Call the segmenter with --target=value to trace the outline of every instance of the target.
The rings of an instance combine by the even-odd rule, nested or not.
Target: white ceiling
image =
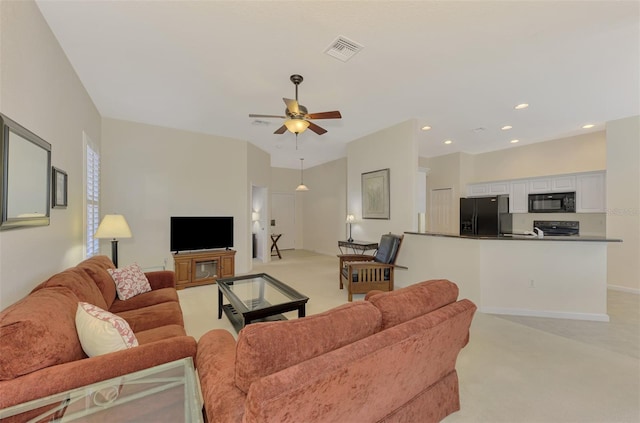
[[[514,147],[508,142],[515,137],[521,145],[587,132],[580,127],[589,122],[597,125],[589,131],[602,130],[606,121],[640,114],[640,2],[636,1],[307,1],[85,1],[37,0],[40,9],[102,116],[247,140],[271,154],[272,166],[298,168],[302,156],[307,168],[346,155],[346,143],[411,118],[434,129],[424,132],[416,128],[421,156],[430,157],[460,151],[475,153]],[[249,113],[282,115],[285,108],[282,97],[295,98],[295,89],[288,76],[298,73],[305,78],[299,89],[299,101],[311,112],[341,110],[342,120],[315,120],[329,132],[320,136],[308,130],[299,136],[297,151],[293,134],[273,135],[283,122],[279,119],[263,119],[269,125],[254,125]],[[339,34],[364,45],[364,50],[345,63],[323,53]],[[513,110],[518,103],[530,103],[528,110]],[[502,125],[513,125],[513,130],[501,131]]]

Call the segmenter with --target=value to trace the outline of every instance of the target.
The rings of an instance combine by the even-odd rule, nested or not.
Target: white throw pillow
[[[75,317],[77,333],[84,352],[90,357],[109,353],[133,347],[138,346],[138,342],[128,323],[122,318],[91,304],[79,301]]]
[[[115,281],[116,289],[119,300],[126,300],[140,294],[151,291],[151,288],[148,279],[137,263],[135,263],[120,269],[107,269],[109,273]]]

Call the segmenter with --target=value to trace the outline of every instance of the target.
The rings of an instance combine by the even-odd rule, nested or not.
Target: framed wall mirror
[[[0,163],[1,167],[0,176],[0,230],[49,225],[50,221],[51,177],[51,145],[33,133],[0,113]]]

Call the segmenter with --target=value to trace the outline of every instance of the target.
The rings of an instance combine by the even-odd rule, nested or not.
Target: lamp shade
[[[132,233],[123,215],[109,214],[104,216],[94,236],[94,237],[99,239],[108,238],[132,238]]]
[[[348,214],[346,218],[346,222],[348,223],[352,223],[355,222],[355,216],[351,214]]]
[[[309,188],[305,185],[301,183],[297,188],[296,186],[296,191],[309,191]]]
[[[258,221],[260,220],[260,216],[259,212],[252,212],[252,221]]]
[[[284,122],[284,124],[290,132],[298,134],[303,132],[308,128],[310,124],[308,121],[301,119],[289,119]]]

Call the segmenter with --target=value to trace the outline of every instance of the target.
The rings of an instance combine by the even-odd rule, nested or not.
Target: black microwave
[[[529,194],[528,199],[528,211],[531,213],[575,213],[575,192],[569,192],[565,193],[533,194]]]

